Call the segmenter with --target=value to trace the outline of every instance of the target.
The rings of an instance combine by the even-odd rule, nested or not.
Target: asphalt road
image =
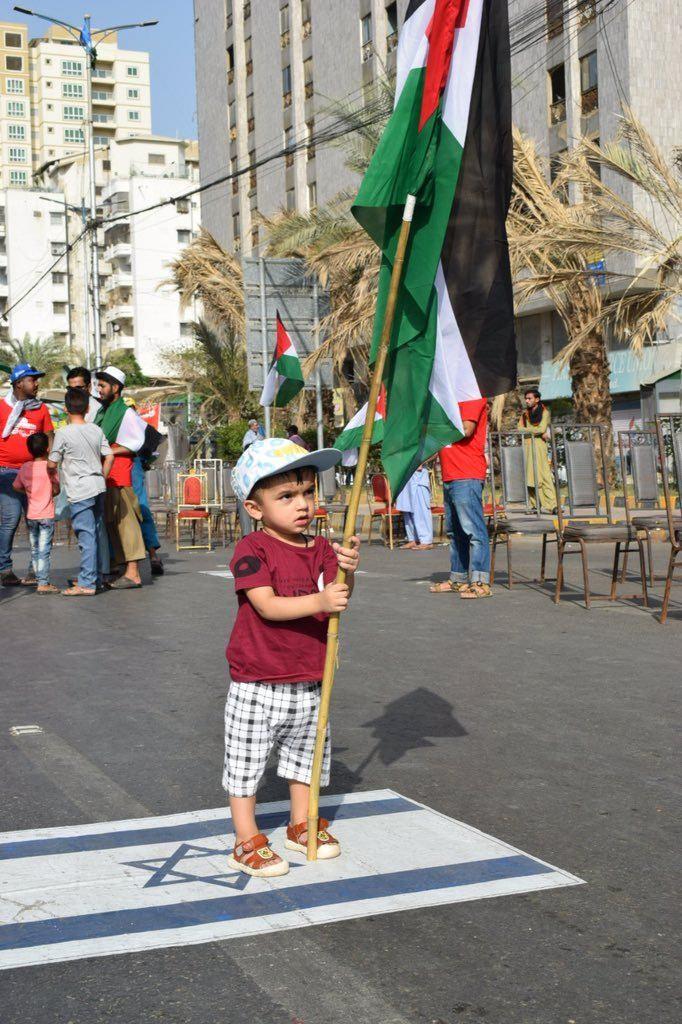
[[[426,583],[446,570],[446,551],[389,553],[377,545],[363,552],[364,570],[343,629],[342,658],[333,704],[334,762],[331,791],[391,788],[582,877],[584,886],[392,914],[245,939],[0,972],[0,1020],[5,1024],[76,1024],[172,1022],[190,1024],[445,1024],[661,1024],[681,1018],[676,998],[673,880],[679,841],[674,834],[678,792],[673,751],[682,646],[682,593],[678,589],[666,627],[652,615],[660,605],[660,584],[649,612],[634,603],[600,604],[588,613],[572,590],[557,609],[540,586],[496,587],[493,600],[466,603],[453,596],[430,596]],[[0,627],[3,667],[0,689],[0,832],[219,807],[225,667],[223,648],[236,605],[229,581],[199,573],[226,564],[230,552],[169,554],[167,575],[139,592],[109,593],[88,602],[39,597],[28,591],[0,590]],[[539,559],[533,544],[520,544],[519,567],[532,577]],[[76,563],[75,549],[59,548],[55,558],[58,580]],[[39,723],[42,736],[12,738],[8,729],[15,723]],[[283,783],[269,776],[262,799],[282,798]],[[595,585],[606,591],[606,574],[598,570]],[[604,550],[595,563],[605,568],[609,554]],[[579,582],[574,561],[568,580]]]

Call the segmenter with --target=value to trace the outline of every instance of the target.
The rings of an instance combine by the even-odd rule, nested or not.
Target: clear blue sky
[[[91,14],[93,27],[107,27],[113,24],[158,19],[158,26],[124,32],[119,35],[119,45],[125,48],[149,51],[151,61],[152,111],[152,125],[154,133],[191,138],[197,137],[194,67],[194,20],[192,0],[81,0],[19,0],[20,5],[80,25],[84,13]],[[45,22],[14,12],[12,3],[0,0],[0,20],[14,20],[28,23],[30,38],[39,35],[48,27]]]

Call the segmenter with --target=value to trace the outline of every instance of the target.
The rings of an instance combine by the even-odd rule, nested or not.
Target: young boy
[[[42,595],[59,593],[59,588],[50,583],[50,566],[51,550],[55,527],[55,511],[53,498],[60,490],[58,478],[47,462],[49,439],[47,433],[39,431],[27,437],[26,442],[32,460],[23,463],[12,485],[16,491],[26,494],[28,501],[26,515],[32,555],[32,565],[37,581],[36,593]]]
[[[48,465],[55,470],[61,464],[65,490],[70,506],[72,526],[77,538],[81,555],[80,571],[77,581],[61,592],[66,596],[94,596],[101,585],[100,557],[99,552],[100,521],[103,515],[105,482],[114,460],[113,453],[100,427],[86,420],[90,398],[81,388],[69,388],[64,396],[69,423],[56,432]]]
[[[265,835],[258,831],[255,817],[256,791],[272,749],[278,749],[278,774],[289,782],[291,811],[285,847],[306,854],[308,797],[326,645],[327,615],[346,610],[359,560],[359,539],[354,537],[348,549],[307,533],[315,508],[315,472],[338,463],[341,453],[331,448],[310,453],[286,440],[271,438],[253,442],[236,463],[231,477],[235,494],[262,529],[243,538],[236,546],[231,565],[240,606],[226,652],[232,680],[225,709],[225,759],[223,784],[229,795],[236,841],[229,865],[250,875],[270,877],[288,873],[289,863],[272,850]],[[326,830],[328,822],[319,818],[318,857],[326,860],[340,855],[339,842]],[[330,766],[330,738],[327,732],[321,784],[328,785]],[[347,585],[333,582],[339,565],[350,575]]]

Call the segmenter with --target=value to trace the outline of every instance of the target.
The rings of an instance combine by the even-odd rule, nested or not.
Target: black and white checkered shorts
[[[225,758],[222,784],[230,795],[240,797],[255,795],[273,748],[278,752],[278,775],[284,779],[310,783],[321,689],[319,682],[306,682],[273,684],[262,682],[232,682],[228,693],[225,710]],[[328,725],[320,784],[328,786],[330,773],[330,734]]]

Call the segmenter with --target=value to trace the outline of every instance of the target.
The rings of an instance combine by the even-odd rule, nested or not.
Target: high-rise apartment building
[[[44,37],[30,40],[30,63],[33,155],[35,168],[50,161],[78,151],[84,144],[84,124],[87,108],[88,78],[88,60],[82,49],[66,31],[58,26],[51,26]],[[149,135],[151,131],[151,108],[149,54],[144,52],[119,49],[115,33],[97,46],[97,63],[91,74],[94,137],[96,145],[105,145],[112,141],[134,136]]]
[[[407,8],[407,0],[220,0],[195,0],[195,33],[197,90],[202,183],[238,170],[288,148],[285,158],[265,164],[202,196],[202,221],[223,245],[249,254],[259,242],[254,212],[269,215],[282,207],[305,211],[357,183],[357,177],[345,167],[342,152],[331,143],[321,144],[315,141],[321,131],[332,123],[331,100],[345,99],[359,103],[371,96],[376,79],[394,64],[399,24]]]
[[[0,21],[0,186],[30,187],[33,172],[49,162],[83,150],[89,86],[92,90],[94,137],[96,145],[107,145],[110,141],[151,134],[151,104],[149,54],[145,52],[119,49],[115,32],[97,47],[97,64],[88,78],[89,62],[82,48],[66,30],[58,26],[50,26],[45,36],[29,40],[27,25]]]
[[[31,184],[32,157],[31,134],[31,120],[28,34],[27,25],[0,22],[0,187],[26,187]]]

